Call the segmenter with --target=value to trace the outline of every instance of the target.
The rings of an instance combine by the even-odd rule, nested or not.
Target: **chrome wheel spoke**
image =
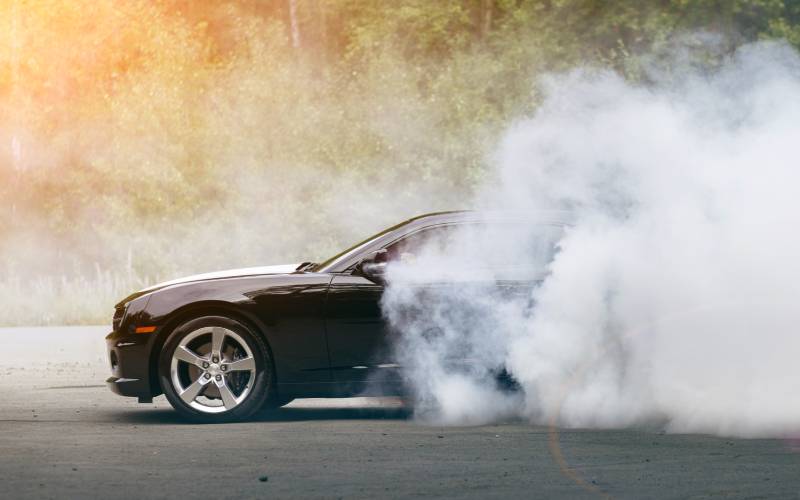
[[[202,365],[205,359],[190,350],[184,346],[177,346],[179,347],[175,350],[174,357],[179,360],[202,368]]]
[[[220,380],[215,382],[221,396],[225,409],[227,410],[231,409],[237,405],[238,403],[235,396],[226,383],[224,377]]]
[[[197,398],[201,391],[205,386],[209,382],[201,376],[186,388],[180,395],[181,399],[188,404],[193,402]]]
[[[240,359],[232,362],[227,365],[229,371],[247,371],[256,370],[255,361],[253,357],[248,357],[246,358]]]
[[[226,335],[224,328],[214,327],[212,330],[212,345],[211,349],[212,355],[216,356],[220,356],[221,354],[223,343]]]

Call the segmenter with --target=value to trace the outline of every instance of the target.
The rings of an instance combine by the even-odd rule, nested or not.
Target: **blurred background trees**
[[[501,134],[514,120],[536,111],[538,77],[580,66],[611,68],[632,79],[647,79],[649,64],[669,65],[676,45],[698,49],[703,63],[710,63],[752,40],[778,38],[800,47],[800,2],[787,0],[255,0],[6,0],[0,4],[0,307],[0,324],[106,321],[111,304],[135,288],[176,275],[228,267],[319,259],[385,225],[427,210],[462,208],[476,186],[491,176],[491,154]],[[41,301],[60,304],[50,316],[42,316]]]

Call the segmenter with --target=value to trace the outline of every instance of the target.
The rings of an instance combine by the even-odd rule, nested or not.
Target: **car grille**
[[[115,308],[115,310],[112,322],[113,328],[114,331],[118,331],[120,327],[125,313],[126,307],[124,304]]]

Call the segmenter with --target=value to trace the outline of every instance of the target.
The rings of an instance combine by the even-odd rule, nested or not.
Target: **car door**
[[[380,305],[383,286],[356,274],[336,275],[330,283],[326,308],[326,327],[331,368],[334,380],[342,382],[365,381],[379,369],[378,365],[391,364]]]
[[[522,227],[518,224],[454,223],[423,228],[385,246],[389,263],[414,255],[420,248],[429,247],[433,244],[456,253],[459,249],[448,249],[447,245],[458,244],[479,245],[478,257],[467,275],[472,282],[449,283],[436,279],[429,282],[421,281],[414,286],[435,290],[434,295],[447,293],[447,288],[469,286],[483,287],[490,284],[496,291],[510,298],[531,298],[533,289],[541,282],[543,263],[551,259],[554,247],[553,234],[539,235],[528,227]],[[395,383],[399,380],[399,368],[381,310],[382,286],[354,272],[335,275],[331,282],[325,309],[327,337],[333,377],[339,382],[364,382],[368,380]],[[546,259],[539,257],[520,263],[521,257],[531,248],[527,242],[517,248],[505,248],[506,242],[520,242],[532,240],[540,247],[531,251],[548,254]],[[481,266],[485,272],[475,272]]]
[[[329,288],[326,306],[326,326],[331,366],[334,379],[341,382],[364,382],[368,380],[379,380],[384,384],[394,384],[399,382],[398,368],[381,309],[381,299],[385,288],[381,285],[353,271],[334,276]],[[400,257],[404,249],[422,244],[422,238],[432,238],[439,234],[444,235],[452,225],[440,225],[420,229],[387,245],[387,260],[392,261]]]

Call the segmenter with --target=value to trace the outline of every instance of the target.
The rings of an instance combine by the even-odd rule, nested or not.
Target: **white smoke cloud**
[[[800,293],[800,167],[797,151],[800,134],[800,56],[785,44],[763,43],[743,47],[713,70],[692,69],[637,86],[611,72],[582,70],[544,80],[545,100],[534,116],[510,129],[496,155],[497,181],[480,193],[478,206],[534,214],[545,208],[570,209],[575,221],[566,229],[540,286],[521,294],[486,287],[486,270],[473,274],[477,262],[492,249],[503,249],[503,259],[523,266],[542,256],[530,248],[531,231],[493,235],[458,234],[446,254],[431,248],[413,262],[390,265],[390,284],[384,297],[384,311],[394,330],[401,333],[398,350],[421,416],[448,423],[478,423],[517,414],[535,422],[584,427],[663,426],[672,432],[708,432],[729,435],[782,435],[800,430]],[[504,366],[523,390],[508,394],[495,381],[496,369]],[[467,277],[454,286],[424,286],[453,276],[454,269]],[[469,361],[455,366],[454,358]]]

